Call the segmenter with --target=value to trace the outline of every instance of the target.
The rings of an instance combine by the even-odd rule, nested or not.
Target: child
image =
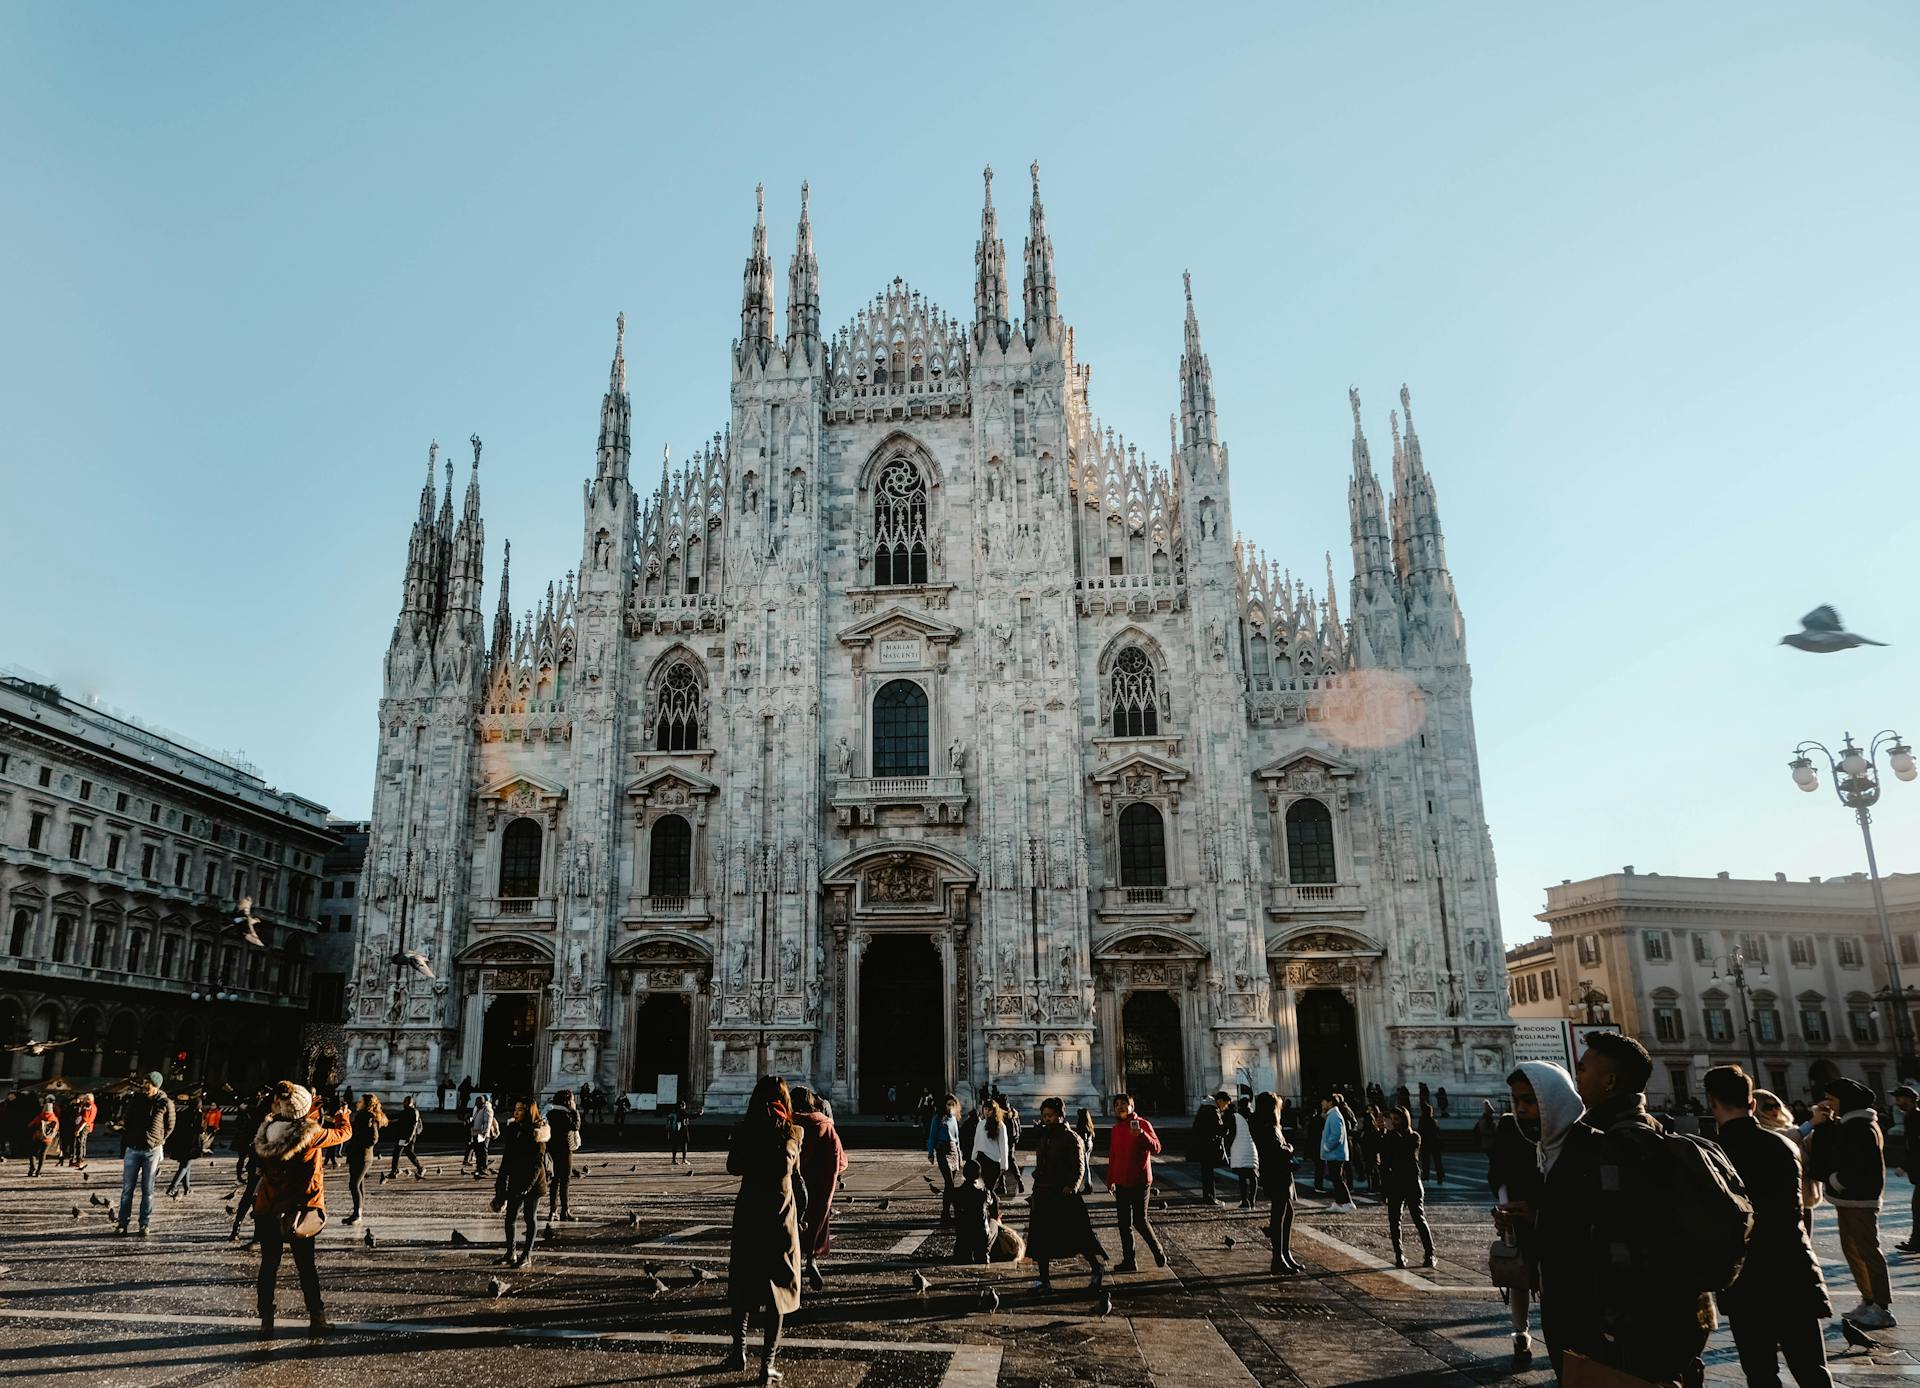
[[[966,1264],[985,1264],[989,1262],[989,1252],[999,1225],[997,1196],[983,1183],[981,1166],[977,1160],[969,1159],[963,1167],[963,1183],[952,1193],[955,1224],[954,1262]]]

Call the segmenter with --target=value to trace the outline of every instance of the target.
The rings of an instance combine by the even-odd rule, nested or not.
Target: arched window
[[[874,701],[872,776],[877,777],[916,777],[929,775],[929,711],[926,693],[917,683],[907,680],[893,680],[880,690]]]
[[[63,915],[56,917],[52,948],[50,958],[57,963],[67,962],[75,931],[76,922],[73,917]]]
[[[877,586],[923,584],[928,582],[927,487],[918,469],[907,459],[899,456],[886,463],[876,479],[874,510],[874,581]]]
[[[14,910],[9,938],[9,953],[16,957],[24,956],[31,933],[34,917],[31,911],[24,908]]]
[[[1256,689],[1266,689],[1271,687],[1271,670],[1270,649],[1264,624],[1257,620],[1250,626],[1248,638],[1249,648],[1249,668]]]
[[[1337,879],[1332,818],[1324,803],[1313,799],[1304,799],[1294,803],[1286,813],[1286,834],[1289,881],[1294,884],[1335,883]]]
[[[651,831],[649,854],[649,894],[653,896],[686,897],[691,891],[691,858],[692,830],[687,820],[679,815],[666,815],[656,821]]]
[[[143,962],[146,932],[137,928],[129,931],[125,968],[128,973],[139,973]]]
[[[1115,662],[1112,682],[1113,734],[1118,737],[1158,735],[1158,715],[1156,677],[1151,663],[1139,647],[1129,646],[1122,650]]]
[[[690,750],[699,747],[700,685],[692,666],[684,660],[670,666],[660,683],[656,711],[656,751]]]
[[[1165,886],[1167,882],[1164,824],[1160,811],[1154,806],[1143,803],[1129,804],[1122,812],[1119,821],[1119,834],[1121,885],[1125,887],[1144,886]]]
[[[542,830],[538,822],[522,816],[509,823],[503,834],[498,895],[503,898],[536,897],[539,893],[542,846]]]

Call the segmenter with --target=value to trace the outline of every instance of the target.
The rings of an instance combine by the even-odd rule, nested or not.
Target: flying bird
[[[1102,1318],[1110,1315],[1113,1309],[1113,1300],[1111,1292],[1103,1291],[1094,1309],[1094,1314]]]
[[[1843,1337],[1850,1346],[1865,1351],[1870,1351],[1881,1347],[1881,1343],[1861,1330],[1852,1320],[1843,1317],[1841,1322]]]
[[[1845,631],[1841,617],[1831,605],[1821,605],[1801,618],[1802,630],[1782,637],[1779,642],[1807,652],[1824,654],[1851,649],[1862,645],[1883,646],[1888,644]]]
[[[74,1037],[33,1041],[19,1045],[7,1046],[6,1050],[13,1053],[22,1053],[32,1056],[40,1056],[73,1043]]]
[[[376,1247],[376,1238],[373,1230],[370,1228],[365,1231],[363,1237],[363,1241],[365,1246],[370,1249]]]
[[[998,1291],[990,1286],[982,1290],[980,1297],[980,1307],[990,1313],[997,1312],[1000,1302]]]
[[[231,918],[226,931],[239,934],[245,943],[257,947],[263,946],[264,942],[257,930],[261,920],[252,913],[253,900],[252,896],[243,896],[238,900],[235,914]]]
[[[499,1299],[505,1296],[510,1289],[510,1284],[498,1277],[494,1277],[489,1280],[488,1288],[491,1295],[494,1299]]]
[[[915,1293],[922,1296],[926,1295],[933,1285],[923,1272],[916,1269],[912,1275],[911,1284]]]
[[[705,1267],[694,1265],[689,1267],[694,1285],[703,1285],[709,1281],[712,1276]]]
[[[470,1246],[471,1240],[460,1231],[456,1229],[452,1231],[450,1241],[453,1246],[460,1247],[465,1247]]]
[[[397,966],[411,969],[426,979],[432,981],[435,976],[425,955],[417,950],[402,950],[396,952],[391,958],[390,962]]]
[[[666,1285],[657,1275],[647,1274],[640,1281],[640,1288],[649,1300],[657,1298],[667,1290]]]

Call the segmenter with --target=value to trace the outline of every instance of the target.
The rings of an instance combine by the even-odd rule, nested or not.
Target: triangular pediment
[[[688,796],[710,796],[718,790],[717,784],[705,777],[676,766],[669,765],[662,767],[628,782],[623,793],[630,797],[654,797],[678,791]]]
[[[841,630],[836,637],[843,644],[857,646],[890,639],[923,639],[942,645],[951,643],[960,636],[959,628],[902,604],[894,604]]]
[[[496,799],[502,801],[536,802],[540,800],[561,800],[567,796],[566,789],[543,778],[527,773],[516,773],[480,790],[479,795],[482,799]]]
[[[1332,780],[1345,780],[1356,776],[1358,768],[1354,765],[1317,748],[1301,748],[1280,757],[1257,769],[1254,774],[1257,779],[1275,781],[1292,777],[1317,775]]]
[[[1095,770],[1090,779],[1097,784],[1113,783],[1130,776],[1152,776],[1171,783],[1177,783],[1189,778],[1189,773],[1177,764],[1156,755],[1143,751],[1131,751]]]

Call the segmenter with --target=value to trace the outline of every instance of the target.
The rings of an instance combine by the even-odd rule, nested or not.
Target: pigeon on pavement
[[[1103,1291],[1094,1309],[1094,1315],[1101,1317],[1105,1317],[1111,1314],[1113,1307],[1113,1301],[1111,1292]]]
[[[376,1247],[376,1237],[374,1231],[368,1227],[363,1236],[363,1241],[365,1246],[370,1249]]]
[[[655,1299],[667,1290],[665,1283],[656,1275],[644,1274],[639,1285],[642,1292],[649,1299]]]
[[[1831,605],[1821,605],[1801,618],[1802,630],[1782,637],[1780,642],[1806,652],[1823,654],[1851,649],[1862,645],[1883,646],[1888,644],[1845,631],[1841,617]]]
[[[1843,1337],[1848,1345],[1861,1350],[1870,1351],[1881,1347],[1880,1342],[1868,1335],[1851,1320],[1843,1317],[1841,1321]]]
[[[890,1205],[889,1199],[882,1197],[876,1201],[876,1208],[883,1212],[889,1209]]]
[[[997,1290],[991,1287],[987,1287],[982,1290],[980,1298],[980,1306],[990,1313],[998,1311],[1000,1300]]]
[[[491,1296],[495,1299],[499,1299],[505,1296],[510,1288],[510,1284],[498,1277],[490,1278],[488,1286]]]
[[[917,1295],[926,1295],[932,1284],[922,1271],[915,1270],[912,1276],[911,1285]]]
[[[90,1194],[88,1198],[91,1205],[98,1206],[105,1206],[110,1203],[99,1195]],[[229,1207],[229,1213],[231,1213],[231,1207]]]
[[[640,1221],[640,1214],[636,1211],[628,1212],[627,1219],[628,1228],[638,1228]]]
[[[1225,1247],[1230,1250],[1235,1246],[1236,1240],[1232,1235],[1226,1235],[1224,1241]]]

